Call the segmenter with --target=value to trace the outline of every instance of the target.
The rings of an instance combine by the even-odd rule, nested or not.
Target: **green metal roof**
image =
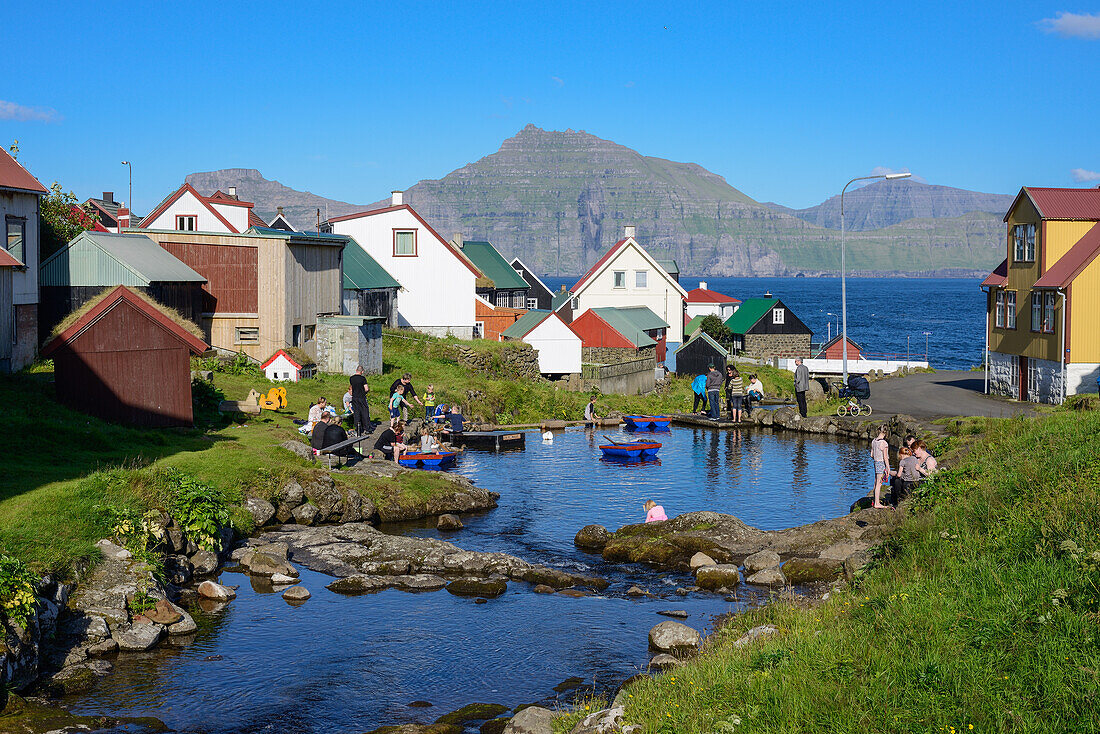
[[[656,341],[645,333],[646,329],[641,326],[639,322],[647,319],[638,314],[632,315],[625,312],[638,308],[650,311],[644,307],[619,308],[613,307],[591,309],[594,313],[633,344],[637,348],[655,345]],[[660,321],[661,327],[646,327],[650,328],[665,328],[666,324],[653,314],[653,317]]]
[[[684,334],[689,336],[701,327],[702,320],[706,317],[703,315],[699,315],[691,319],[685,327]]]
[[[501,337],[520,338],[524,337],[551,315],[552,311],[531,309],[514,322],[505,330],[501,333]]]
[[[778,303],[779,299],[751,298],[743,301],[735,313],[724,322],[733,334],[744,334]]]
[[[649,308],[644,306],[617,307],[617,309],[640,328],[646,331],[656,329],[666,329],[670,326]]]
[[[465,241],[462,245],[461,251],[484,275],[492,281],[496,289],[529,289],[530,285],[523,279],[491,243],[486,241]]]
[[[343,289],[348,290],[370,290],[392,288],[399,288],[400,284],[371,256],[353,239],[349,238],[349,244],[344,249],[344,264]]]
[[[42,286],[114,286],[147,287],[153,282],[207,282],[205,278],[143,234],[121,234],[84,231],[67,245],[43,262],[40,267],[39,280]]]
[[[277,237],[289,240],[309,240],[323,242],[334,245],[343,244],[351,240],[350,236],[328,233],[301,231],[291,231],[270,227],[252,226],[244,233],[273,237]]]
[[[700,330],[698,332],[674,351],[677,353],[698,339],[701,339],[713,346],[717,351],[729,357],[730,355],[729,351],[723,346],[704,332]]]
[[[673,259],[654,259],[669,275],[678,275],[680,271],[677,262]]]
[[[553,296],[551,302],[551,310],[555,312],[559,310],[564,305],[570,301],[572,294],[567,291],[558,291]]]

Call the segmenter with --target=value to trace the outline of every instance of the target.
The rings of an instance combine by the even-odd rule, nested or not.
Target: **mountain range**
[[[503,143],[499,150],[437,179],[420,181],[403,194],[405,199],[446,239],[460,231],[466,239],[489,239],[506,257],[518,256],[542,273],[572,275],[582,273],[622,235],[622,225],[635,224],[639,241],[659,259],[676,259],[682,273],[725,276],[829,274],[839,270],[839,196],[803,210],[761,203],[699,165],[650,157],[582,131],[548,131],[529,125]],[[987,273],[1002,257],[1004,230],[1001,217],[1013,197],[902,180],[878,182],[849,192],[845,197],[849,273],[860,274],[903,273],[966,277]],[[319,208],[321,218],[388,205],[389,199],[365,205],[330,199],[265,179],[257,169],[224,169],[188,175],[187,181],[204,194],[236,185],[239,197],[256,203],[256,212],[270,221],[278,205],[297,228],[316,229]]]

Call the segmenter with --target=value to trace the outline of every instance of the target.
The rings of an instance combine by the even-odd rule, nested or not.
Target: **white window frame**
[[[648,270],[637,270],[635,273],[635,288],[641,290],[648,289]]]
[[[1034,262],[1036,258],[1036,226],[1033,224],[1016,224],[1012,230],[1012,235],[1014,248],[1014,262]]]
[[[1005,327],[1003,328],[1014,330],[1017,328],[1017,313],[1016,309],[1017,303],[1017,292],[1013,290],[1005,290]]]
[[[393,228],[393,257],[418,257],[417,229]],[[399,235],[411,235],[411,252],[400,252],[398,247]]]
[[[1043,309],[1042,332],[1049,334],[1055,333],[1055,317],[1057,305],[1057,295],[1055,291],[1045,291],[1043,299]]]
[[[994,314],[994,324],[995,328],[1005,328],[1006,296],[1004,290],[997,290],[995,295]]]
[[[613,289],[626,289],[626,270],[622,271],[613,271]]]
[[[1040,291],[1032,291],[1031,296],[1031,331],[1035,332],[1039,332],[1043,331],[1043,306],[1044,294]]]
[[[508,307],[509,303],[509,297],[507,293],[502,291],[496,291],[494,298],[494,306],[502,308],[504,307]]]
[[[197,231],[197,226],[198,214],[175,214],[175,227],[176,231]],[[189,227],[185,225],[190,225]]]
[[[525,304],[525,296],[523,291],[517,291],[513,293],[512,303],[512,307],[518,309],[523,309]]]
[[[484,321],[475,321],[474,330],[474,338],[485,338],[485,325]]]
[[[5,234],[4,247],[12,256],[16,258],[25,265],[27,261],[26,252],[26,218],[8,215],[5,219]],[[13,234],[13,230],[18,230],[18,236],[14,245],[12,240]]]
[[[526,300],[526,308],[529,310],[533,309],[537,309],[538,305],[538,299],[536,298],[528,297]]]
[[[785,308],[773,308],[772,311],[773,321],[773,325],[781,325],[785,324]]]

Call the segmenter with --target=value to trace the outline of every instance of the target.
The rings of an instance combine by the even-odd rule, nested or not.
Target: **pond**
[[[442,537],[465,549],[506,552],[534,562],[603,576],[613,582],[607,592],[584,598],[534,594],[528,584],[512,582],[506,594],[483,604],[443,592],[412,594],[394,590],[345,598],[324,588],[331,578],[301,568],[302,582],[314,597],[298,608],[239,574],[222,572],[220,582],[240,586],[238,598],[217,613],[194,612],[201,631],[188,645],[118,658],[116,670],[91,693],[65,701],[75,712],[157,716],[179,732],[362,732],[387,724],[433,721],[444,713],[476,701],[516,705],[572,696],[553,689],[568,677],[581,677],[589,689],[608,690],[647,666],[647,630],[664,618],[657,611],[675,609],[689,612],[684,622],[704,632],[717,615],[760,602],[768,592],[743,585],[730,600],[709,592],[678,596],[675,588],[691,586],[691,576],[607,563],[574,547],[571,539],[581,526],[594,522],[612,529],[644,519],[641,503],[650,497],[663,505],[670,517],[697,509],[727,512],[763,529],[778,529],[840,515],[867,490],[870,476],[867,447],[833,438],[762,430],[738,431],[674,428],[671,432],[650,434],[664,444],[657,461],[634,465],[601,461],[598,446],[605,435],[624,441],[625,433],[577,429],[557,432],[550,443],[529,432],[526,450],[500,453],[467,452],[454,470],[502,494],[498,509],[464,517],[465,530],[442,534],[426,522],[382,527],[386,532]],[[636,584],[654,595],[640,598],[625,595]],[[408,706],[418,699],[432,703],[431,709]]]

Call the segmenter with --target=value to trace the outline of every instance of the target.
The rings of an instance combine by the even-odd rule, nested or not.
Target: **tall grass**
[[[708,652],[681,670],[629,686],[627,719],[644,724],[647,732],[879,732],[1100,731],[1100,630],[1097,617],[1100,581],[1094,552],[1100,549],[1100,415],[1063,415],[986,423],[984,435],[972,436],[955,469],[943,472],[921,492],[897,536],[880,547],[876,562],[852,587],[811,608],[777,602],[741,616],[713,638]],[[778,635],[739,649],[731,643],[752,625],[776,624]]]

